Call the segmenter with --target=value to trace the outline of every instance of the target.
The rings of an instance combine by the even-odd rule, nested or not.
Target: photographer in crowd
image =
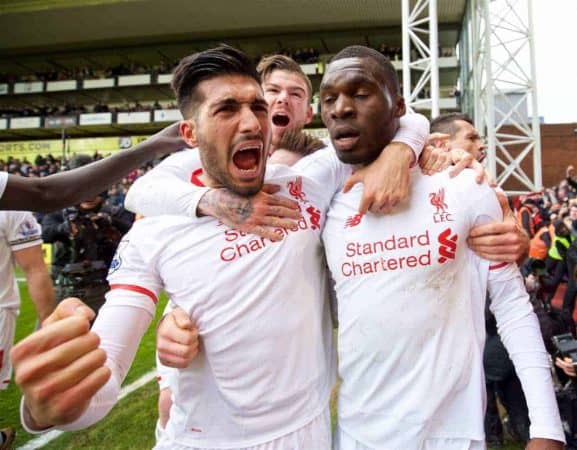
[[[81,202],[79,205],[51,213],[45,216],[42,222],[42,235],[45,242],[54,244],[54,258],[52,266],[52,276],[55,286],[57,302],[68,297],[78,297],[83,299],[85,303],[97,312],[105,300],[104,295],[109,289],[106,279],[108,269],[121,237],[132,227],[133,215],[119,206],[113,207],[104,204],[106,194],[102,193],[93,199]],[[75,169],[93,161],[88,155],[77,155],[70,161],[70,168]]]

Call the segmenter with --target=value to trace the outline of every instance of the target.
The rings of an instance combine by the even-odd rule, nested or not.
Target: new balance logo
[[[442,264],[450,260],[455,260],[458,236],[457,234],[451,235],[452,232],[450,228],[446,228],[438,237],[438,241],[440,245],[439,250],[440,257],[438,258],[438,262]]]
[[[351,216],[346,220],[345,224],[345,228],[355,227],[359,225],[360,224],[363,217],[363,214],[359,213],[357,215]]]

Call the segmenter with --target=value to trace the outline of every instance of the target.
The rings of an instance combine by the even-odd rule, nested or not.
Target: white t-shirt
[[[40,226],[34,217],[30,212],[0,211],[0,307],[5,307],[18,308],[20,303],[19,292],[15,276],[14,267],[14,260],[12,252],[42,244],[41,234],[41,230]]]
[[[410,200],[393,214],[384,216],[358,215],[357,208],[363,186],[357,186],[348,194],[338,193],[333,199],[323,234],[328,264],[336,284],[339,322],[338,350],[341,384],[339,394],[339,426],[355,439],[371,448],[418,450],[426,438],[458,438],[484,440],[483,428],[485,388],[482,361],[484,341],[484,309],[485,295],[489,287],[501,334],[522,380],[531,413],[533,437],[547,437],[564,440],[547,365],[547,358],[537,323],[516,266],[509,264],[490,265],[467,248],[466,239],[473,225],[501,219],[501,211],[494,193],[487,185],[477,186],[472,171],[465,171],[452,181],[446,172],[433,176],[425,176],[413,170]],[[521,371],[529,364],[529,373]]]
[[[210,216],[198,219],[174,216],[147,218],[137,221],[120,244],[108,278],[112,290],[92,329],[99,334],[113,374],[110,383],[120,384],[133,356],[119,350],[136,338],[132,333],[119,340],[108,320],[119,315],[110,313],[115,306],[133,308],[150,321],[155,311],[155,301],[161,289],[165,289],[173,304],[188,312],[199,330],[202,345],[199,354],[187,369],[180,370],[172,387],[174,400],[166,430],[167,435],[178,444],[196,447],[221,448],[245,447],[270,441],[302,427],[319,415],[327,407],[336,372],[327,295],[327,278],[320,238],[321,229],[330,198],[320,186],[284,166],[269,166],[267,180],[282,186],[282,194],[296,199],[302,208],[303,218],[293,230],[278,230],[285,235],[280,243],[229,229]],[[92,414],[91,410],[116,399],[111,393],[111,399],[95,398],[85,416]],[[140,294],[126,302],[118,291],[129,291]],[[132,329],[132,322],[122,318],[123,327]],[[77,423],[86,426],[90,421],[83,417]],[[72,424],[64,429],[75,429]]]
[[[0,171],[0,199],[3,195],[7,184],[8,178],[8,173],[6,172]]]

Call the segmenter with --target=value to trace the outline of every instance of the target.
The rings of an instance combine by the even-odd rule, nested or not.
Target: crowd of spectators
[[[56,69],[26,74],[10,74],[0,73],[0,83],[29,82],[39,81],[44,82],[66,80],[80,80],[110,78],[123,75],[140,74],[160,74],[171,73],[177,61],[162,60],[158,64],[152,65],[133,62],[119,64],[112,67],[94,67],[86,65],[78,67]],[[283,49],[278,52],[292,58],[300,64],[314,63],[321,60],[321,52],[316,47],[293,49]],[[392,46],[386,43],[381,43],[376,49],[393,61],[398,61],[402,59],[402,49],[398,46]],[[455,52],[454,48],[448,47],[439,47],[439,56],[453,56]],[[256,55],[255,60],[259,60],[262,55]]]
[[[5,171],[11,174],[16,175],[30,177],[42,177],[57,173],[68,168],[67,163],[62,161],[62,158],[50,154],[46,156],[38,155],[32,163],[25,157],[21,159],[12,157],[5,159],[0,159],[0,171]],[[109,188],[106,198],[106,204],[113,206],[123,206],[126,193],[134,181],[153,168],[155,163],[151,162],[131,172],[118,183]],[[91,156],[94,161],[98,160],[104,157],[101,153],[96,152]]]
[[[79,67],[70,68],[37,72],[28,74],[0,74],[0,83],[30,82],[43,81],[41,82],[68,80],[74,80],[97,79],[110,78],[122,75],[142,74],[146,73],[157,74],[170,73],[175,65],[177,61],[168,62],[162,61],[156,65],[148,65],[131,62],[132,63],[122,64],[107,68],[99,68],[86,65]]]
[[[10,106],[0,106],[0,118],[25,117],[42,116],[40,117],[61,116],[72,116],[85,113],[95,113],[110,112],[114,113],[123,112],[128,112],[149,111],[167,109],[177,109],[176,103],[172,102],[162,104],[157,100],[151,103],[127,102],[120,104],[110,105],[100,102],[93,105],[81,105],[67,104],[59,106],[22,107]]]

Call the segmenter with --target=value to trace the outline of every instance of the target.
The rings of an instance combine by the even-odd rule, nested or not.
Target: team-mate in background
[[[14,341],[16,322],[20,306],[20,296],[14,268],[15,263],[23,270],[29,293],[35,307],[39,322],[44,321],[53,311],[55,304],[52,284],[43,259],[41,230],[39,225],[31,213],[27,212],[5,211],[0,211],[0,391],[8,387],[11,378],[12,368],[9,357],[10,351]],[[13,428],[5,428],[0,431],[0,448],[9,448],[15,434]]]

